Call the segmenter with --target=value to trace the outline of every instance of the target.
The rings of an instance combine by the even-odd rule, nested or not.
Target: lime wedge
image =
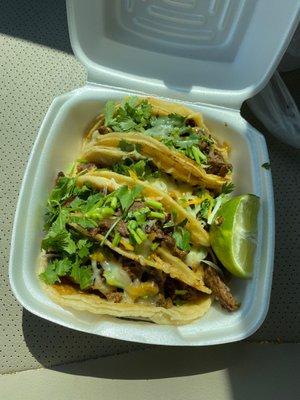
[[[212,249],[224,267],[234,275],[243,278],[247,278],[251,277],[256,246],[257,232],[257,216],[259,208],[259,197],[250,194],[234,197],[220,207],[216,215],[210,230],[210,237]]]

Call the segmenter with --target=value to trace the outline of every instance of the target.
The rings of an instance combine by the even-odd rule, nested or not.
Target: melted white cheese
[[[198,266],[201,261],[205,259],[207,255],[207,251],[206,248],[202,247],[198,248],[192,248],[185,258],[185,261],[188,266],[193,267]]]

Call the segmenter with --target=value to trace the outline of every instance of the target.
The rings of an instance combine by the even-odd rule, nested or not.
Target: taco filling
[[[127,157],[122,160],[117,162],[111,167],[112,171],[132,178],[136,180],[141,180],[149,182],[153,188],[166,192],[182,207],[191,215],[197,219],[205,229],[208,229],[216,213],[222,204],[228,199],[228,195],[234,190],[234,185],[229,182],[223,185],[220,193],[203,187],[196,187],[180,182],[164,172],[159,170],[151,160],[145,159],[137,161],[129,157]],[[106,170],[100,163],[87,163],[85,160],[79,161],[76,168],[78,173],[82,172]]]
[[[86,250],[83,257],[63,254],[58,249],[58,253],[46,253],[46,258],[50,259],[45,269],[40,275],[41,279],[47,284],[52,285],[70,286],[86,294],[93,294],[112,303],[138,304],[142,304],[168,308],[185,304],[205,298],[206,295],[176,279],[172,278],[163,272],[150,267],[145,267],[134,261],[121,256],[104,247],[100,248],[96,243],[85,241]],[[82,243],[78,243],[81,239],[74,238],[75,243],[83,248]]]
[[[52,197],[69,185],[74,185],[71,196],[63,200],[62,206],[58,200],[50,200],[51,208],[48,213],[49,223],[57,217],[43,242],[44,246],[52,243],[53,238],[58,239],[54,235],[57,224],[64,221],[70,226],[78,225],[85,229],[92,237],[98,234],[103,236],[102,245],[106,239],[110,240],[115,247],[119,246],[127,250],[133,250],[137,253],[147,256],[161,246],[168,248],[173,255],[184,258],[192,248],[191,234],[186,227],[187,218],[178,223],[176,211],[167,210],[162,203],[142,194],[143,186],[136,185],[130,188],[124,185],[115,190],[109,192],[105,184],[100,191],[84,184],[80,188],[76,182],[76,178],[70,178],[59,175],[57,185],[53,192]],[[89,183],[83,175],[83,183]]]
[[[216,175],[223,178],[230,174],[232,170],[232,165],[227,161],[228,151],[228,147],[226,144],[220,145],[212,136],[203,122],[199,115],[186,108],[177,106],[150,98],[140,99],[136,97],[127,97],[119,105],[112,101],[107,102],[104,113],[99,116],[96,123],[90,130],[88,134],[88,140],[92,142],[96,142],[100,135],[107,134],[110,132],[139,132],[143,134],[159,141],[173,151],[179,152],[200,167],[204,169],[206,173]],[[131,143],[126,143],[126,133],[124,139],[119,145],[121,150],[128,151],[139,150],[139,145],[135,146]]]

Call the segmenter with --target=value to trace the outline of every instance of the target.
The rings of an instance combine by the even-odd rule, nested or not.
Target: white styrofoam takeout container
[[[272,277],[274,246],[274,211],[271,173],[260,166],[269,160],[264,137],[240,116],[240,105],[266,84],[279,61],[295,28],[299,11],[299,0],[281,0],[225,1],[213,0],[200,2],[193,0],[130,1],[68,0],[67,6],[70,37],[75,55],[86,67],[88,79],[85,86],[54,99],[44,119],[30,157],[21,188],[13,229],[10,260],[10,281],[14,294],[23,306],[36,315],[70,328],[99,335],[131,341],[169,345],[207,345],[237,341],[250,335],[260,326],[267,313]],[[235,194],[254,193],[261,197],[261,206],[258,223],[259,233],[253,278],[249,280],[234,279],[231,286],[234,294],[241,302],[241,308],[235,313],[228,313],[215,306],[200,320],[185,326],[162,326],[140,321],[132,321],[77,312],[57,306],[41,290],[36,271],[42,236],[43,219],[47,197],[58,171],[63,170],[77,157],[83,132],[90,120],[94,118],[108,99],[119,99],[128,94],[149,94],[180,102],[202,113],[208,126],[216,136],[232,145],[231,161],[234,167]]]

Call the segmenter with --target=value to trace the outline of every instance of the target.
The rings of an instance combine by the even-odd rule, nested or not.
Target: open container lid
[[[68,20],[71,43],[75,54],[87,70],[89,82],[188,101],[205,103],[239,109],[243,101],[252,96],[266,84],[277,65],[293,34],[299,16],[300,0],[160,0],[88,0],[67,0]]]

